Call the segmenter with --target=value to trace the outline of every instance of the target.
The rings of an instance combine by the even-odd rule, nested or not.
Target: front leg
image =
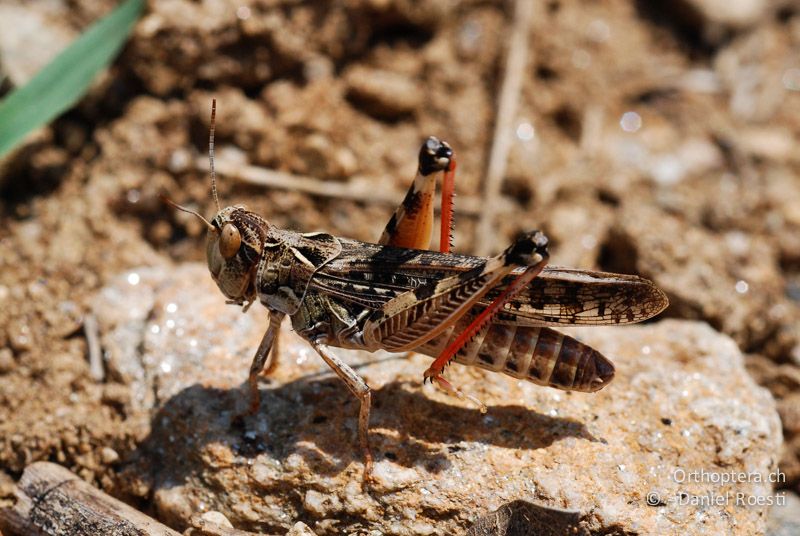
[[[283,313],[275,311],[270,311],[269,321],[269,325],[267,330],[263,337],[251,364],[248,378],[248,382],[250,394],[250,403],[245,415],[251,415],[257,412],[260,405],[260,393],[258,389],[258,377],[262,370],[268,373],[272,371],[277,363],[277,347],[273,351],[273,346],[278,336],[280,325],[285,315]]]
[[[333,353],[327,345],[313,342],[311,344],[322,358],[360,401],[358,428],[359,439],[364,455],[363,485],[366,485],[371,476],[373,460],[368,440],[369,420],[371,401],[371,392],[369,387],[363,379],[349,366]]]
[[[442,207],[440,251],[444,253],[449,252],[451,244],[452,216],[452,203],[455,168],[455,158],[449,144],[434,137],[429,137],[420,149],[417,174],[403,201],[391,218],[381,236],[378,244],[415,249],[430,249],[434,212],[435,180],[437,172],[444,171],[442,190]]]

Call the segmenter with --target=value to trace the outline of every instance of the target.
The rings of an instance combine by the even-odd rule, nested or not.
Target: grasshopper
[[[643,321],[661,312],[669,304],[666,295],[648,280],[634,276],[546,266],[548,240],[539,230],[524,234],[494,258],[449,254],[452,231],[452,196],[456,158],[448,144],[431,136],[421,147],[417,174],[404,200],[387,225],[378,244],[366,243],[321,232],[303,233],[280,229],[243,206],[219,207],[213,162],[215,102],[212,106],[210,143],[212,192],[218,211],[210,222],[197,212],[172,204],[202,220],[208,229],[206,249],[209,272],[229,303],[248,308],[259,300],[269,311],[269,324],[252,362],[248,378],[251,396],[248,415],[259,409],[258,375],[275,369],[275,346],[281,321],[288,315],[296,332],[303,336],[360,401],[358,433],[364,456],[364,483],[369,479],[373,461],[368,439],[371,392],[365,381],[332,351],[331,347],[398,352],[415,351],[435,358],[422,377],[457,396],[473,400],[484,412],[486,407],[443,379],[444,368],[453,361],[559,389],[592,392],[603,388],[614,378],[614,365],[596,350],[554,330],[551,326],[621,324]],[[440,252],[430,251],[436,177],[443,174]]]

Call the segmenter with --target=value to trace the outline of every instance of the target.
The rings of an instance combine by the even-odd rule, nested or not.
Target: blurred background
[[[243,202],[278,226],[303,231],[318,230],[375,242],[414,175],[419,144],[430,134],[448,141],[458,156],[455,250],[463,253],[495,254],[520,231],[542,228],[551,239],[552,264],[639,274],[656,282],[671,297],[667,317],[701,319],[733,338],[747,356],[749,373],[776,397],[786,443],[780,463],[789,490],[800,490],[800,154],[800,4],[787,0],[711,1],[562,0],[510,1],[359,0],[344,2],[257,0],[215,1],[161,0],[147,3],[120,55],[74,106],[0,159],[0,490],[6,489],[30,461],[50,458],[110,491],[116,488],[113,452],[127,452],[140,440],[150,418],[126,406],[123,384],[97,385],[87,368],[83,320],[90,298],[112,277],[132,267],[204,259],[203,227],[191,217],[162,205],[159,193],[211,217],[214,212],[206,157],[212,97],[217,99],[216,129],[218,184],[223,205]],[[0,9],[0,87],[3,93],[24,86],[41,67],[117,4],[106,0],[1,1]]]

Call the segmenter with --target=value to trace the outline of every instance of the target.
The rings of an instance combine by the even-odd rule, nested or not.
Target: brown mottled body
[[[227,301],[247,308],[258,299],[269,311],[269,325],[250,367],[251,414],[259,408],[257,376],[264,369],[272,370],[275,363],[270,358],[283,316],[289,316],[296,332],[308,341],[360,401],[358,434],[365,454],[364,479],[368,479],[372,460],[367,440],[371,393],[363,379],[333,353],[330,347],[396,351],[415,350],[437,358],[424,375],[453,393],[463,396],[440,375],[451,360],[562,389],[596,392],[613,379],[614,366],[597,351],[546,326],[569,324],[616,324],[646,320],[667,306],[666,296],[649,281],[632,276],[547,267],[547,239],[541,232],[527,232],[496,257],[480,257],[423,251],[430,243],[434,185],[431,175],[444,170],[450,192],[455,165],[449,145],[430,137],[420,150],[418,175],[404,202],[388,223],[380,244],[369,244],[321,233],[300,233],[279,229],[260,216],[240,206],[222,208],[210,222],[188,209],[207,225],[207,266]],[[446,239],[450,224],[444,224],[440,248],[447,251]],[[213,169],[213,116],[212,108],[212,190],[216,199]]]
[[[279,229],[243,207],[229,207],[220,211],[209,224],[207,252],[210,272],[229,301],[248,308],[257,298],[270,312],[270,324],[251,366],[249,381],[252,393],[250,413],[259,409],[257,375],[267,365],[281,319],[288,314],[297,333],[305,338],[361,401],[359,435],[365,454],[365,479],[369,474],[371,463],[367,437],[371,393],[365,382],[332,352],[331,347],[397,351],[415,350],[441,359],[440,350],[457,338],[519,275],[534,266],[543,271],[530,284],[510,296],[499,311],[451,358],[457,362],[499,372],[539,384],[568,390],[597,391],[613,379],[613,365],[600,353],[545,326],[568,324],[616,324],[644,320],[666,307],[666,297],[651,282],[632,276],[543,267],[547,259],[547,239],[539,232],[525,234],[498,256],[486,258],[370,244],[319,233],[304,234]],[[441,378],[442,369],[436,369],[437,382],[452,393],[467,397]]]

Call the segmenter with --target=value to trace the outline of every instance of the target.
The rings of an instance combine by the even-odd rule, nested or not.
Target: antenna
[[[212,101],[212,105],[209,140],[209,154],[211,178],[212,193],[216,206],[218,212],[221,208],[218,198],[216,183],[216,177],[214,161],[214,143],[215,127],[216,105],[216,101],[215,97]]]
[[[216,105],[216,99],[212,99],[212,105],[209,140],[209,151],[211,178],[212,193],[218,212],[220,211],[220,207],[216,185],[216,177],[214,161],[214,141],[215,127]],[[162,194],[159,196],[162,201],[179,210],[193,215],[200,219],[210,231],[216,232],[216,228],[198,212],[192,210],[177,204]]]
[[[193,215],[200,219],[207,227],[210,231],[214,231],[217,229],[200,214],[197,212],[177,204],[162,194],[158,197],[160,197],[162,201],[179,210]]]

